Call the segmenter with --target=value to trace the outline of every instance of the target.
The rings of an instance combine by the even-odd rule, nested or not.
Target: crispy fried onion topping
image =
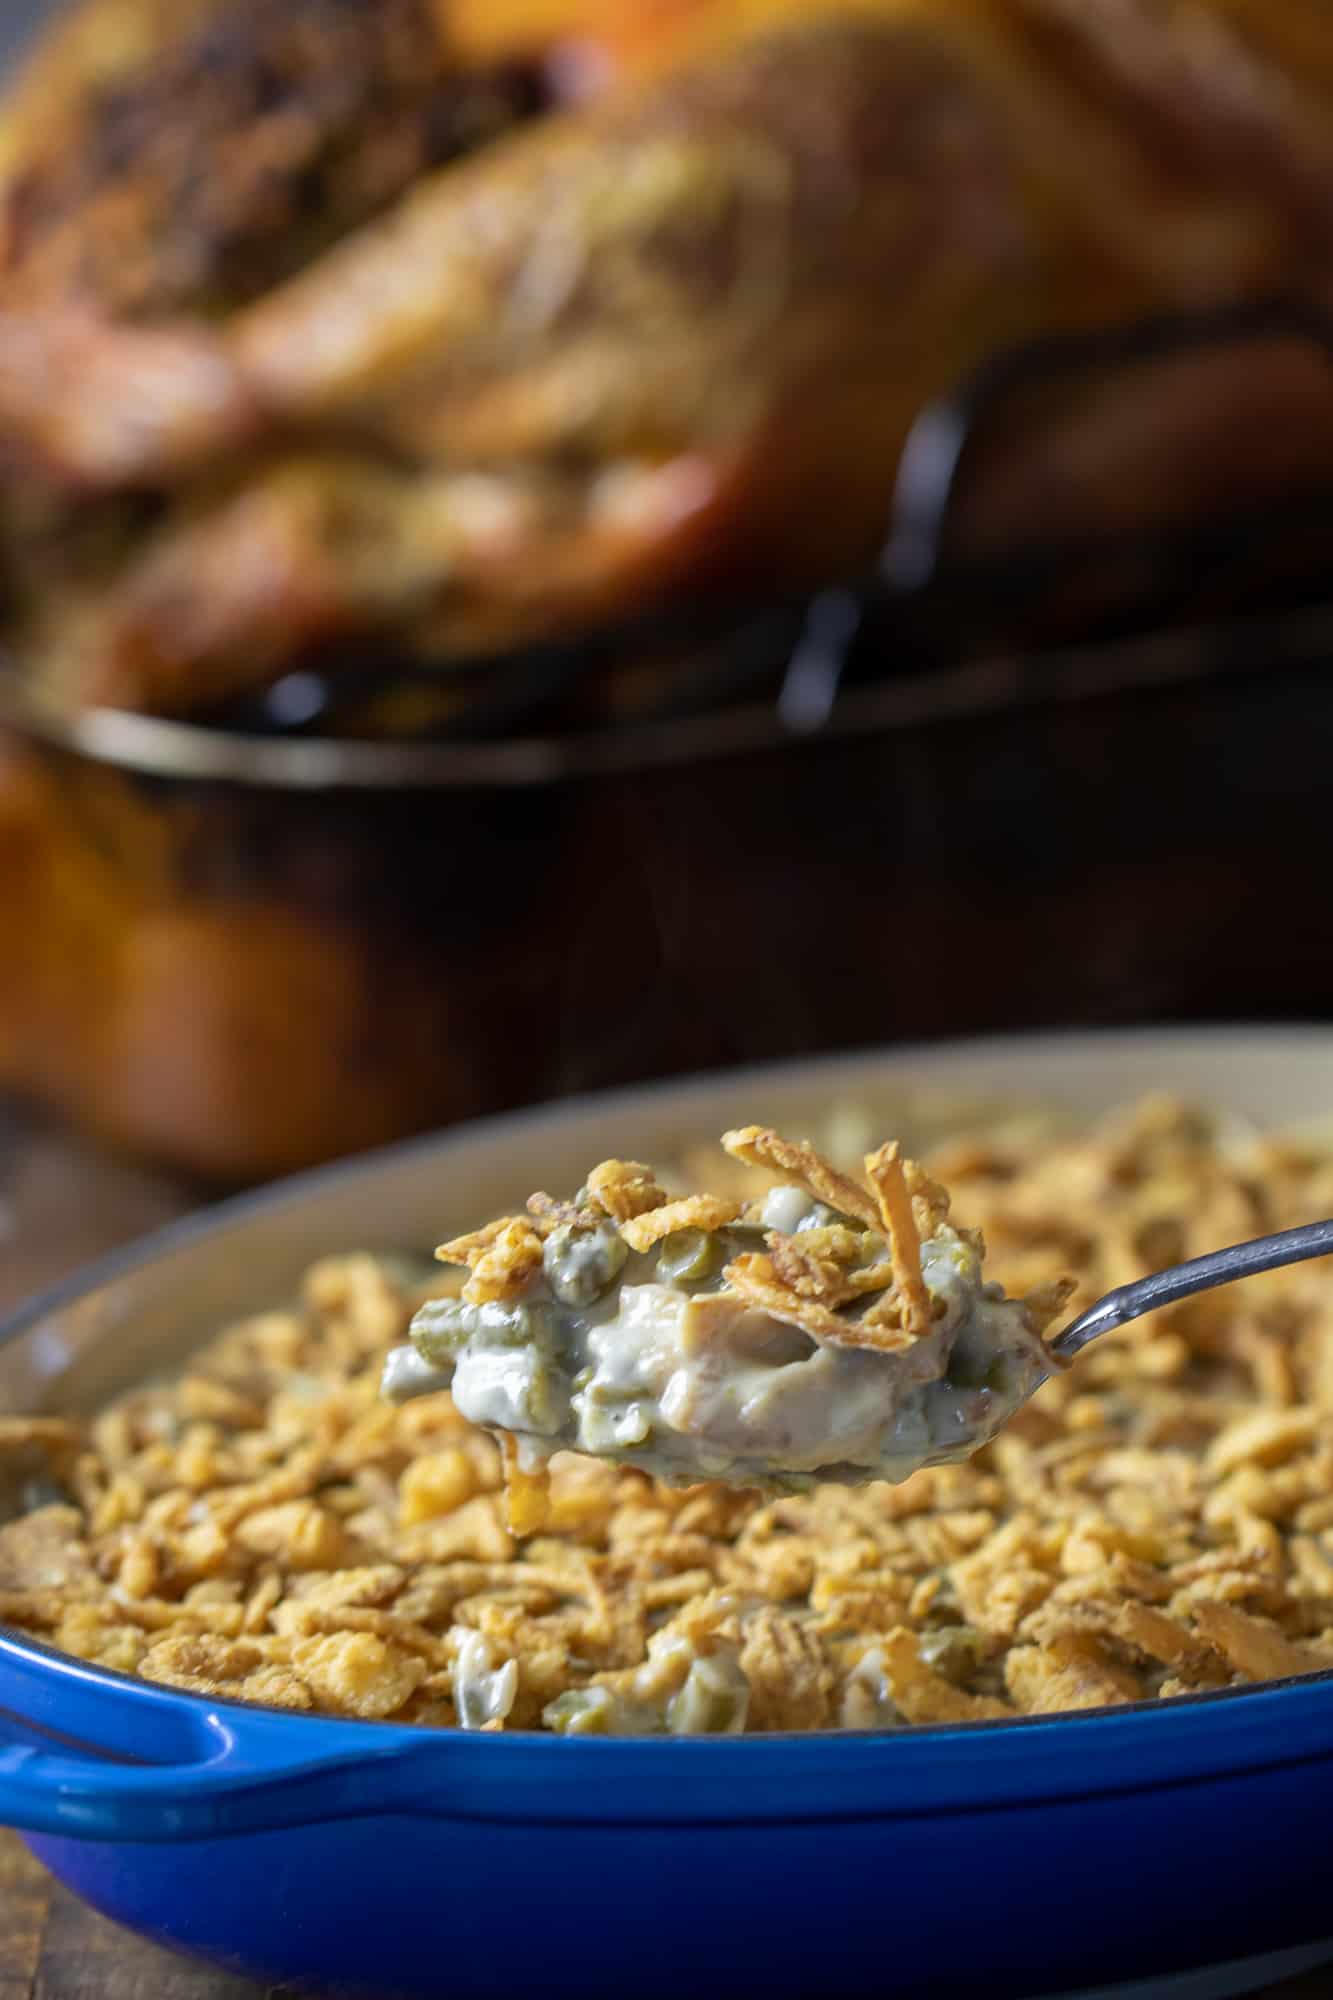
[[[750,1303],[822,1342],[898,1354],[929,1333],[941,1310],[922,1276],[921,1243],[950,1218],[950,1195],[892,1140],[864,1158],[865,1185],[839,1169],[806,1142],[790,1140],[770,1128],[753,1125],[725,1133],[721,1145],[732,1158],[799,1189],[832,1213],[833,1220],[792,1233],[766,1230],[763,1248],[734,1256],[724,1269],[723,1283]],[[681,1230],[714,1233],[760,1217],[759,1205],[703,1193],[674,1198],[661,1186],[651,1166],[610,1158],[594,1168],[572,1203],[535,1193],[522,1216],[507,1216],[440,1247],[438,1258],[468,1267],[463,1297],[474,1304],[520,1298],[541,1268],[543,1241],[559,1226],[590,1229],[613,1223],[629,1248],[642,1255]],[[1038,1343],[1073,1291],[1071,1280],[1046,1281],[1024,1301],[1029,1329]],[[980,1253],[983,1246],[976,1232],[958,1231]]]

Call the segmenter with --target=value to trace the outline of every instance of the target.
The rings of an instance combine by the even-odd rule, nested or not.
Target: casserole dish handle
[[[181,1757],[171,1763],[131,1761],[63,1742],[51,1749],[34,1729],[0,1710],[0,1823],[24,1832],[94,1840],[166,1842],[255,1833],[409,1806],[409,1744],[397,1736],[369,1747],[349,1748],[346,1724],[202,1709]],[[422,1776],[420,1750],[412,1761],[414,1779]]]

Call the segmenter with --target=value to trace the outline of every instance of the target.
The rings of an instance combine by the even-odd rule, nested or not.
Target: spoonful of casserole
[[[1319,1222],[1200,1257],[1112,1291],[1047,1342],[1045,1334],[1076,1288],[1065,1278],[1015,1299],[984,1277],[981,1235],[951,1221],[949,1194],[891,1142],[864,1158],[864,1181],[847,1176],[808,1145],[754,1125],[723,1136],[730,1157],[765,1173],[771,1185],[755,1198],[668,1194],[647,1166],[615,1159],[599,1164],[570,1202],[534,1194],[523,1215],[503,1217],[440,1248],[437,1257],[468,1272],[456,1295],[428,1301],[386,1363],[382,1390],[394,1401],[449,1388],[460,1414],[501,1439],[515,1531],[530,1532],[543,1525],[546,1460],[560,1449],[583,1452],[681,1486],[709,1480],[774,1490],[904,1479],[921,1467],[967,1457],[990,1439],[1047,1378],[1097,1336],[1196,1291],[1333,1250],[1333,1221]]]
[[[439,1259],[467,1269],[459,1294],[427,1302],[385,1367],[384,1392],[395,1401],[448,1387],[462,1415],[501,1436],[516,1513],[522,1490],[556,1450],[574,1449],[684,1485],[707,1480],[791,1490],[826,1481],[902,1480],[921,1465],[966,1456],[992,1435],[1058,1364],[1041,1337],[1074,1288],[1072,1279],[1016,1300],[983,1279],[980,1235],[950,1222],[950,1197],[893,1143],[866,1157],[864,1183],[844,1174],[810,1147],[756,1125],[724,1135],[725,1151],[777,1183],[751,1200],[698,1193],[673,1199],[645,1165],[613,1159],[600,1164],[570,1202],[535,1194],[523,1215],[505,1217],[441,1247]]]

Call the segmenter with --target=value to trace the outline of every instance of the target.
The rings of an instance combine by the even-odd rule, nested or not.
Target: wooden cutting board
[[[104,1158],[44,1126],[0,1120],[0,1312],[84,1261],[178,1215],[197,1200],[196,1192]],[[281,2000],[273,1990],[177,1959],[95,1914],[53,1881],[13,1835],[0,1830],[0,2000],[265,2000]],[[1252,2000],[1333,2000],[1332,1969],[1266,1989]]]

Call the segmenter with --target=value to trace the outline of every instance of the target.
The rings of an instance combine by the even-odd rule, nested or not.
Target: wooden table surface
[[[13,1835],[0,1831],[0,2000],[264,2000],[280,2000],[275,1991],[177,1959],[94,1914],[52,1880]],[[108,1161],[46,1129],[26,1123],[8,1129],[0,1124],[0,1310],[79,1263],[180,1213],[192,1200],[181,1187]],[[1261,1990],[1251,2000],[1333,2000],[1333,1967]],[[1089,1965],[1089,1981],[1097,1978],[1097,1967]]]

